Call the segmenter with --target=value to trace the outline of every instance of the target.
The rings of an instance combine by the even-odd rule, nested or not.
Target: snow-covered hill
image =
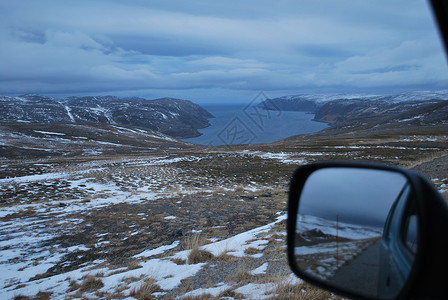
[[[169,149],[184,149],[192,146],[162,133],[148,129],[119,125],[85,123],[87,124],[71,123],[35,123],[4,121],[0,121],[0,157],[9,158],[21,158],[63,156],[95,156],[103,154],[125,154],[159,152]]]
[[[54,98],[37,95],[23,95],[16,97],[0,96],[0,120],[37,123],[68,123],[83,124],[87,123],[100,124],[110,124],[125,125],[158,131],[173,137],[190,137],[199,135],[197,129],[209,126],[208,119],[214,116],[198,105],[190,101],[170,98],[164,98],[155,100],[118,98],[113,96]]]
[[[448,90],[442,90],[440,91],[419,91],[390,95],[360,94],[305,94],[284,96],[267,100],[260,104],[265,109],[298,111],[315,112],[322,106],[327,103],[333,101],[345,101],[350,103],[363,101],[394,103],[413,101],[442,100],[448,100]]]

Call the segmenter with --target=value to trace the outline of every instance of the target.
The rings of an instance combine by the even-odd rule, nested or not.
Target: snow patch
[[[227,290],[232,288],[232,286],[224,283],[219,283],[218,286],[209,288],[202,288],[191,291],[187,293],[181,297],[179,298],[181,299],[185,297],[197,297],[203,295],[210,295],[213,297],[217,297],[221,293]]]
[[[33,130],[34,132],[43,134],[52,135],[63,136],[67,135],[65,133],[49,132],[47,131]]]
[[[266,299],[272,297],[272,293],[276,288],[276,284],[272,283],[260,284],[252,283],[248,284],[240,287],[234,290],[234,292],[244,295],[247,299]]]
[[[164,253],[166,251],[174,248],[178,246],[180,242],[181,241],[176,241],[169,245],[161,246],[157,248],[151,250],[147,250],[141,253],[134,256],[134,257],[138,258],[139,257],[148,257]]]
[[[241,257],[248,255],[244,253],[245,250],[251,247],[259,249],[263,249],[268,241],[261,239],[257,239],[257,236],[262,233],[269,231],[274,225],[286,219],[286,215],[281,215],[275,222],[241,233],[229,238],[209,244],[200,247],[201,250],[207,251],[211,253],[215,256],[217,256],[225,252],[230,255]],[[172,258],[178,258],[182,259],[187,260],[189,254],[192,250],[187,250],[176,253]]]
[[[72,122],[76,122],[74,117],[72,113],[71,112],[71,108],[69,106],[65,105],[64,104],[65,111],[66,109],[67,114]]]
[[[255,275],[264,274],[266,273],[268,267],[268,263],[267,262],[263,264],[259,267],[249,272],[251,275]]]

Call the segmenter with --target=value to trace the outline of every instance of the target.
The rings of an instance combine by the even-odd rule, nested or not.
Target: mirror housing
[[[292,177],[289,196],[287,226],[288,258],[290,266],[294,273],[310,283],[345,296],[364,299],[395,299],[406,298],[409,294],[416,295],[420,292],[426,296],[428,291],[419,290],[415,283],[423,279],[421,270],[426,269],[432,264],[436,268],[436,264],[427,261],[435,252],[442,254],[441,250],[428,249],[428,244],[437,243],[439,248],[448,249],[446,241],[442,242],[435,242],[428,234],[428,227],[435,226],[430,223],[443,224],[442,228],[438,227],[439,234],[447,231],[446,220],[429,218],[427,214],[436,209],[443,216],[448,216],[447,206],[442,197],[426,179],[414,172],[396,167],[377,164],[363,163],[333,162],[322,162],[305,165],[298,168]],[[346,196],[354,198],[356,194],[350,194],[353,182],[341,180],[341,170],[352,175],[351,178],[362,177],[366,174],[371,176],[372,174],[385,175],[377,189],[381,190],[386,185],[392,186],[389,179],[391,175],[402,178],[401,186],[397,188],[401,191],[390,199],[390,204],[399,203],[398,198],[407,190],[408,195],[402,197],[400,212],[406,207],[412,207],[413,212],[406,221],[407,227],[403,234],[403,245],[407,243],[411,254],[410,266],[404,273],[404,279],[395,290],[389,291],[368,292],[356,288],[351,284],[341,284],[340,282],[331,280],[332,275],[325,277],[311,271],[317,264],[310,266],[306,266],[300,263],[300,259],[297,255],[304,252],[297,251],[297,242],[300,238],[297,228],[301,223],[300,216],[301,212],[308,213],[315,211],[320,205],[327,210],[330,204],[318,201],[330,187],[330,182],[322,180],[329,174],[336,177],[339,185],[343,184],[349,192]],[[446,285],[433,287],[435,295],[443,290],[446,296]],[[379,286],[388,280],[386,275],[379,275],[380,280]],[[439,257],[439,263],[447,265],[447,259]],[[329,242],[334,242],[334,237],[329,237],[320,233],[321,237],[330,238]],[[349,210],[351,206],[345,206],[342,212]],[[312,197],[317,197],[316,203],[311,202]],[[392,219],[388,215],[384,221]],[[313,258],[316,263],[320,258]],[[371,194],[374,189],[366,192]],[[353,219],[347,222],[353,224]],[[350,262],[345,260],[344,265]],[[322,218],[325,214],[318,215]],[[335,223],[334,217],[330,217]],[[390,237],[394,240],[398,237]],[[383,235],[381,242],[385,239]],[[336,264],[336,269],[340,268]]]

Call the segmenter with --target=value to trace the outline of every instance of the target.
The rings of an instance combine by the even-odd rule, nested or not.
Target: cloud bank
[[[0,10],[0,94],[40,93],[49,95],[108,94],[151,97],[170,96],[203,101],[223,100],[230,101],[247,101],[249,96],[263,90],[270,95],[309,93],[354,92],[385,93],[424,89],[446,89],[448,85],[447,66],[435,25],[426,2],[417,0],[385,1],[266,1],[179,1],[145,1],[139,0],[117,1],[34,1],[17,0],[1,2]]]

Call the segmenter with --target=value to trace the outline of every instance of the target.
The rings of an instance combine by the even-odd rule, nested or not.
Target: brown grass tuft
[[[183,300],[204,300],[217,299],[210,294],[205,293],[200,295],[194,296],[187,296],[180,298]]]
[[[156,283],[155,285],[155,280],[151,278],[146,278],[143,283],[142,283],[138,289],[132,289],[130,293],[130,296],[138,299],[139,300],[145,300],[154,299],[153,293],[157,292],[161,292],[162,290]]]
[[[222,298],[233,299],[243,299],[239,296],[242,296],[234,291],[232,288],[230,288],[223,291],[218,295],[218,299],[224,299]]]
[[[126,262],[126,268],[127,266],[128,270],[132,270],[140,268],[142,268],[142,266],[138,263],[140,262],[136,261],[133,260],[131,261]]]
[[[74,280],[70,280],[69,285],[68,293],[69,292],[71,292],[79,289],[80,288],[80,284],[79,284]]]
[[[275,296],[268,298],[269,299],[287,299],[300,300],[317,299],[328,300],[326,299],[335,300],[340,300],[345,299],[325,290],[318,288],[306,283],[290,284],[292,283],[278,283],[276,290],[274,292]]]
[[[235,256],[231,255],[228,254],[228,251],[225,251],[223,252],[217,256],[215,256],[213,260],[219,262],[223,262],[227,263],[231,262],[235,262],[239,260],[239,258]]]
[[[183,265],[187,263],[186,260],[179,258],[171,258],[170,260],[176,264],[179,265]]]
[[[188,256],[188,264],[195,264],[212,260],[214,257],[214,255],[213,254],[209,252],[204,250],[200,250],[199,248],[193,248]]]
[[[214,258],[213,254],[207,251],[199,249],[200,246],[205,244],[208,241],[203,237],[201,237],[200,233],[195,233],[187,236],[183,243],[185,249],[191,249],[191,251],[189,255],[188,256],[188,264],[194,264],[208,261]]]
[[[85,276],[83,281],[80,286],[79,289],[81,292],[89,291],[89,292],[98,290],[99,289],[103,287],[104,287],[104,285],[101,279],[97,278],[96,277],[91,275],[86,275],[88,276]]]
[[[182,244],[185,250],[186,249],[194,249],[199,247],[204,244],[205,240],[201,235],[200,233],[191,233],[190,235],[189,233],[183,241]]]
[[[17,300],[31,300],[32,298],[28,296],[22,295],[17,295],[12,299]]]
[[[256,248],[252,247],[250,247],[244,250],[244,252],[245,254],[250,255],[256,254],[260,252],[260,250]]]
[[[273,274],[258,282],[261,283],[274,283],[276,287],[272,294],[268,299],[282,299],[305,300],[311,299],[326,300],[340,300],[345,299],[337,296],[332,293],[309,284],[304,282],[293,283],[288,277],[289,272],[280,271],[279,273]]]

